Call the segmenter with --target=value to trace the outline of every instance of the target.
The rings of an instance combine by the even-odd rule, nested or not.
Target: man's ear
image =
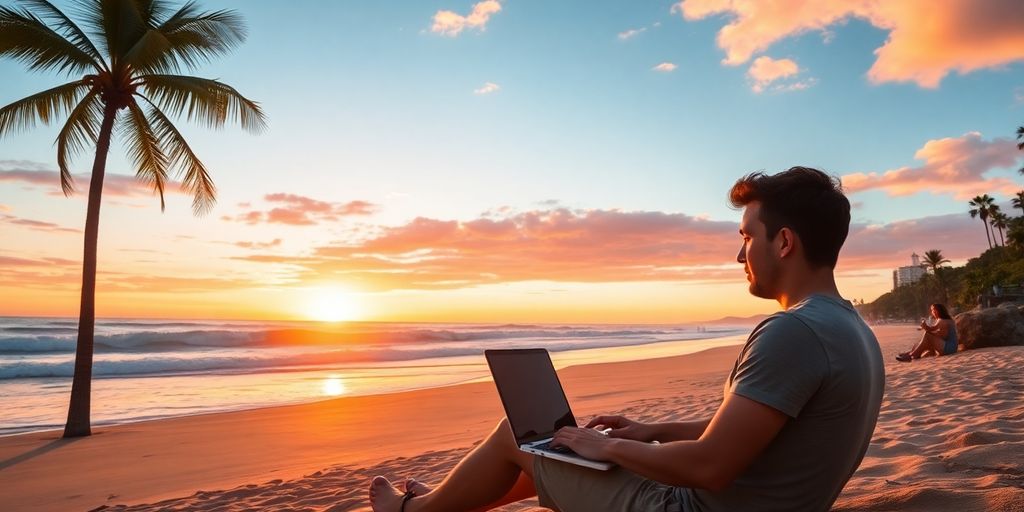
[[[795,250],[796,236],[794,231],[787,227],[782,227],[777,234],[775,240],[778,252],[780,258],[784,258],[790,255]]]

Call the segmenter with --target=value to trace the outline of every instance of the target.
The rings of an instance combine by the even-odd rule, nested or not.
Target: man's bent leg
[[[677,500],[675,488],[647,479],[620,467],[616,467],[606,471],[597,470],[560,461],[536,457],[534,464],[534,480],[540,505],[561,512],[587,512],[601,510],[679,512],[682,508]]]
[[[511,502],[504,499],[514,489],[521,495],[518,500],[534,495],[523,491],[524,483],[517,484],[522,474],[532,479],[533,473],[533,456],[519,449],[507,421],[503,419],[487,438],[475,448],[455,467],[438,487],[428,494],[410,500],[405,507],[406,512],[472,510],[497,505],[501,502]]]

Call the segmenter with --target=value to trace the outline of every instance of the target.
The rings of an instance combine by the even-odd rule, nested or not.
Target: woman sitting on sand
[[[934,325],[930,325],[925,321],[921,321],[920,328],[925,331],[920,342],[911,351],[898,354],[895,359],[904,363],[919,358],[925,355],[929,355],[933,352],[937,355],[948,355],[954,353],[958,350],[958,341],[955,323],[942,303],[935,303],[930,306],[930,314],[936,321]]]

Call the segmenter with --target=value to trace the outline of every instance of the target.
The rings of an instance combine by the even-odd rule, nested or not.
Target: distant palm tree
[[[1024,126],[1019,126],[1016,132],[1018,141],[1020,141],[1018,144],[1018,149],[1024,151]],[[1024,167],[1019,168],[1019,173],[1024,174]]]
[[[1000,236],[1001,245],[1005,246],[1004,231],[1008,226],[1008,223],[1010,219],[1008,215],[999,210],[998,205],[993,205],[993,209],[990,212],[990,223],[994,229],[993,230],[993,237],[996,229],[998,229]]]
[[[82,284],[76,360],[65,437],[90,435],[90,404],[95,315],[95,295],[99,217],[107,154],[115,128],[124,142],[139,179],[155,188],[164,209],[163,192],[171,171],[181,176],[184,189],[192,195],[194,212],[201,215],[214,206],[216,190],[208,171],[167,115],[186,117],[216,129],[236,118],[247,131],[260,132],[265,126],[264,116],[258,104],[240,95],[235,89],[219,81],[177,74],[229,51],[246,38],[242,19],[232,10],[201,12],[192,1],[176,9],[165,0],[80,0],[73,4],[83,29],[47,0],[23,0],[19,7],[0,7],[0,58],[8,57],[25,64],[32,71],[52,71],[78,79],[0,107],[0,135],[34,127],[37,122],[48,124],[68,114],[56,140],[60,182],[65,195],[75,190],[68,159],[95,145],[95,154],[88,195],[84,240]]]
[[[938,282],[942,295],[942,303],[948,302],[946,287],[940,270],[943,265],[951,261],[945,258],[944,258],[940,250],[936,249],[932,249],[924,252],[924,266],[928,267],[931,269],[936,281]]]
[[[936,249],[925,251],[923,257],[924,265],[928,267],[936,274],[938,274],[938,270],[944,263],[950,263],[950,260],[944,258],[940,250]]]
[[[1012,198],[1012,206],[1015,208],[1019,208],[1024,212],[1024,190],[1023,190],[1016,193],[1015,197]]]
[[[994,206],[994,199],[987,194],[976,196],[976,197],[969,201],[969,206],[973,207],[969,211],[971,218],[979,217],[984,225],[989,247],[991,249],[993,245],[989,230],[988,222],[987,220],[989,216],[991,207]]]

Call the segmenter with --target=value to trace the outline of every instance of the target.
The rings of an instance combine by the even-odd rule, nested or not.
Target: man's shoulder
[[[788,310],[786,311],[780,311],[767,317],[758,324],[751,333],[751,339],[775,338],[781,336],[789,337],[794,336],[807,337],[805,336],[816,337],[814,330],[808,325],[806,321],[793,311]]]
[[[804,319],[790,311],[781,311],[770,316],[764,320],[751,332],[745,352],[760,353],[769,358],[780,358],[784,360],[789,360],[794,357],[802,359],[809,357],[813,358],[823,353],[820,349],[816,348],[821,346],[820,335]]]
[[[786,311],[812,331],[820,338],[827,340],[837,337],[841,338],[851,335],[859,336],[871,332],[851,303],[840,298],[823,295],[814,295]]]

